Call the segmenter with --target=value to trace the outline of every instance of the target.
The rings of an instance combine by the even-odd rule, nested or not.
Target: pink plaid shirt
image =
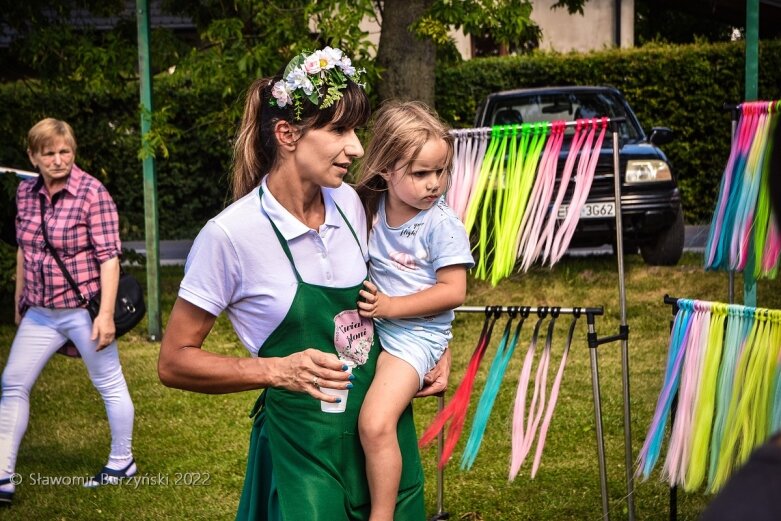
[[[112,198],[101,182],[74,165],[65,187],[51,199],[41,177],[20,182],[17,192],[17,206],[16,229],[17,242],[23,253],[24,263],[23,267],[24,285],[19,305],[21,309],[30,306],[53,308],[75,308],[80,306],[79,299],[46,247],[41,229],[41,219],[39,194],[43,194],[48,238],[83,294],[89,301],[100,289],[100,264],[121,254],[118,215]]]

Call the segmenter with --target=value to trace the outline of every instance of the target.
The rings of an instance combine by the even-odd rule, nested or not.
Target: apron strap
[[[303,281],[297,269],[287,242],[278,229],[273,220],[269,218],[269,221],[275,233],[282,248],[290,263],[298,283],[302,283]],[[336,202],[334,200],[334,205],[349,229],[355,240],[362,257],[365,256],[359,240],[353,228],[344,213]],[[262,185],[259,189],[259,196],[262,200],[263,192]]]

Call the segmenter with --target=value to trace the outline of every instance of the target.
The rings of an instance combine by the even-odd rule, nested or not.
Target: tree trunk
[[[420,100],[434,107],[436,46],[430,39],[421,39],[415,36],[410,29],[410,25],[421,17],[432,4],[434,0],[385,0],[383,4],[382,29],[378,47],[377,62],[381,69],[381,80],[378,87],[378,94],[381,100],[391,99]]]

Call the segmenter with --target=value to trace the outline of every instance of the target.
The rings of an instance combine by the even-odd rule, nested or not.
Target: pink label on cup
[[[360,316],[357,310],[345,310],[338,314],[334,318],[335,327],[334,344],[335,348],[340,358],[354,361],[358,365],[363,365],[368,360],[368,356],[372,346],[374,332],[372,320]]]

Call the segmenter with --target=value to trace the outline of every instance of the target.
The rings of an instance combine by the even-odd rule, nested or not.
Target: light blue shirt
[[[409,295],[433,286],[437,282],[436,271],[444,267],[463,264],[467,270],[474,266],[468,237],[463,225],[442,198],[431,208],[420,212],[414,217],[399,227],[388,226],[385,210],[385,197],[382,197],[369,239],[370,277],[380,292],[392,297]],[[376,319],[375,323],[383,349],[410,363],[419,373],[421,385],[423,376],[434,366],[443,353],[452,337],[451,328],[454,312],[449,310],[433,316],[398,319]]]

